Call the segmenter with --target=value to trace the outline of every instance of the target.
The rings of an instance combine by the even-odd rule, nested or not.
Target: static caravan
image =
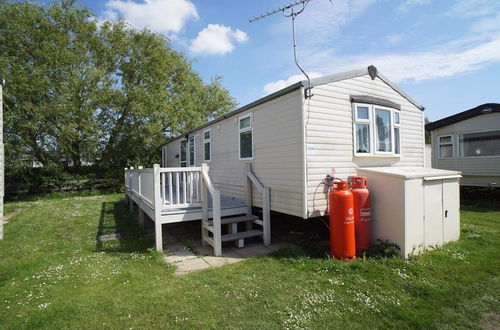
[[[472,186],[495,187],[500,185],[500,103],[488,103],[425,125],[426,129],[431,132],[432,140],[432,166],[435,168],[461,171],[463,177],[460,183],[464,186]]]
[[[328,174],[343,178],[356,174],[358,168],[375,167],[424,167],[424,108],[380,73],[374,66],[362,69],[299,82],[240,108],[187,133],[169,140],[162,147],[162,166],[156,170],[155,179],[142,180],[144,186],[160,180],[154,193],[144,198],[137,197],[140,186],[137,175],[153,175],[151,169],[127,170],[125,174],[127,196],[144,207],[145,212],[164,223],[202,219],[203,241],[214,246],[216,253],[220,253],[221,241],[237,240],[242,245],[242,238],[263,234],[265,245],[270,243],[269,210],[307,219],[324,215],[327,208],[327,188],[321,183]],[[265,219],[254,219],[252,224],[246,217],[233,217],[239,212],[251,217],[251,206],[263,207]],[[200,206],[207,189],[212,197],[208,202],[212,204],[200,212]],[[234,222],[247,222],[247,234],[239,232]],[[229,224],[229,234],[221,236],[220,224]],[[201,182],[201,193],[197,192]]]
[[[424,166],[424,122],[423,107],[393,84],[373,67],[319,78],[311,80],[312,97],[305,98],[306,81],[299,82],[245,106],[186,134],[168,141],[162,148],[163,167],[199,166],[203,161],[209,165],[209,174],[215,186],[223,195],[245,201],[243,173],[246,164],[250,164],[255,174],[271,191],[271,210],[305,218],[323,215],[326,209],[325,192],[321,183],[328,173],[343,178],[356,174],[356,168],[372,166]],[[254,205],[261,206],[261,201],[255,198]]]

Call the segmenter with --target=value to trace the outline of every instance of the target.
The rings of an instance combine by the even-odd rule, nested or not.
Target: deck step
[[[239,239],[254,237],[261,236],[264,234],[261,230],[251,230],[249,231],[245,231],[231,234],[223,235],[221,236],[221,240],[222,242],[231,241]]]
[[[236,223],[251,221],[258,219],[258,217],[253,215],[249,215],[251,216],[244,216],[230,217],[221,219],[221,225]],[[208,222],[204,222],[206,223],[210,226],[213,226],[213,220],[209,220]]]

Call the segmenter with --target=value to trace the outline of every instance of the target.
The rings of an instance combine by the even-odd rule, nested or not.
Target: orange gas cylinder
[[[345,261],[352,260],[356,258],[355,232],[353,204],[353,196],[351,191],[349,190],[347,181],[332,182],[332,189],[329,193],[329,209],[330,231],[330,243],[332,256]]]
[[[356,254],[358,257],[362,256],[363,252],[369,250],[371,246],[372,236],[372,223],[371,216],[370,193],[366,186],[367,178],[359,176],[348,177],[351,184],[351,190],[353,195],[354,205],[355,238],[356,240]]]

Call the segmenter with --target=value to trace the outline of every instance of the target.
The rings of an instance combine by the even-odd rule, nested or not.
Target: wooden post
[[[130,190],[132,190],[132,183],[133,171],[134,167],[130,167],[129,184]],[[129,200],[129,208],[130,212],[133,212],[134,207],[134,203],[131,197]]]
[[[270,191],[269,187],[265,187],[262,195],[263,199],[263,235],[264,245],[268,247],[271,243],[271,233],[270,212]]]
[[[203,173],[207,173],[208,175],[208,166],[205,162],[201,164],[201,169],[202,173],[201,178],[202,183],[201,184],[201,191],[202,213],[201,230],[202,238],[202,244],[203,246],[207,246],[207,244],[206,240],[208,237],[208,231],[204,226],[204,224],[208,222],[208,189],[204,179]]]
[[[159,164],[154,164],[153,169],[153,178],[154,200],[154,213],[155,231],[155,235],[156,247],[157,251],[163,251],[162,231],[161,214],[161,195],[160,168]]]
[[[222,253],[221,230],[221,215],[220,194],[220,190],[215,190],[212,195],[213,203],[213,223],[214,229],[213,233],[214,237],[214,255],[219,257]]]
[[[124,203],[126,206],[129,202],[128,199],[128,188],[129,190],[128,184],[129,178],[128,170],[126,167],[124,170],[125,189]]]

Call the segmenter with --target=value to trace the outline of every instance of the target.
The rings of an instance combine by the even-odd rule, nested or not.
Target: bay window
[[[391,155],[399,155],[401,150],[400,141],[400,112],[392,108],[369,104],[354,103],[354,153],[356,156]]]

